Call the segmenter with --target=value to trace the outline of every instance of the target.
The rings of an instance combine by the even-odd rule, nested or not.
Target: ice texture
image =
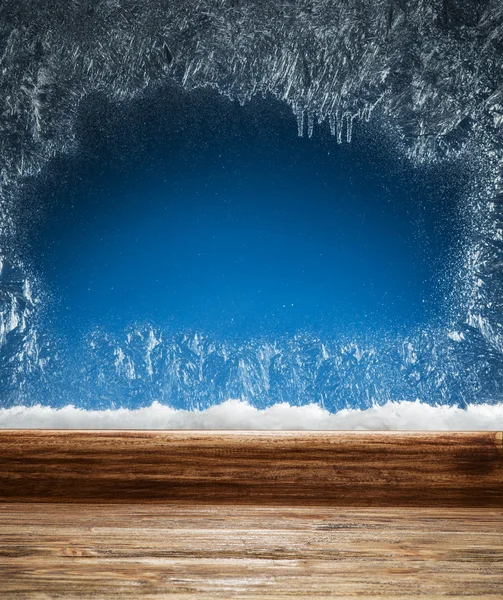
[[[503,8],[499,0],[346,0],[309,0],[270,2],[263,0],[145,0],[74,0],[69,2],[25,0],[4,0],[0,8],[1,130],[2,180],[8,181],[38,170],[53,153],[70,149],[75,143],[73,127],[80,100],[96,91],[120,101],[171,78],[187,89],[210,86],[243,103],[254,95],[268,93],[290,104],[299,120],[299,134],[311,132],[315,124],[327,120],[338,140],[349,139],[356,119],[369,119],[376,111],[385,118],[387,130],[397,134],[411,156],[424,161],[459,151],[473,138],[498,146],[495,134],[503,124]]]
[[[237,341],[196,333],[175,333],[147,325],[142,328],[132,328],[120,335],[97,329],[91,333],[84,346],[57,353],[50,346],[35,357],[26,356],[21,378],[24,387],[20,389],[17,380],[8,402],[3,402],[3,407],[44,403],[56,407],[72,404],[82,409],[130,408],[147,407],[155,401],[176,408],[199,410],[231,398],[250,403],[257,408],[265,408],[281,402],[291,405],[315,404],[331,412],[352,408],[365,409],[395,401],[420,401],[434,405],[451,404],[464,408],[475,402],[497,405],[502,397],[503,366],[498,354],[488,354],[487,343],[480,331],[467,325],[460,332],[429,328],[403,335],[372,332],[365,336],[331,334],[322,338],[309,333]]]
[[[472,194],[463,199],[466,224],[464,263],[458,266],[459,284],[453,296],[453,319],[440,334],[419,336],[412,345],[424,356],[423,377],[433,374],[428,383],[442,393],[447,381],[454,381],[462,373],[470,392],[450,388],[449,396],[484,400],[484,393],[495,399],[500,393],[503,346],[503,218],[503,183],[501,176],[503,109],[503,3],[499,0],[306,0],[108,0],[3,0],[0,7],[0,235],[3,270],[0,279],[0,378],[4,400],[15,389],[11,402],[21,402],[30,374],[43,380],[53,357],[34,328],[37,300],[31,293],[27,268],[16,244],[16,207],[20,188],[29,176],[37,175],[52,156],[77,149],[74,126],[81,101],[90,94],[101,94],[113,101],[124,102],[149,89],[170,82],[192,91],[207,86],[243,104],[256,94],[270,95],[289,104],[297,117],[299,135],[316,136],[316,128],[325,121],[338,142],[349,142],[360,121],[376,120],[385,143],[392,144],[418,164],[442,160],[463,160],[475,174]],[[110,363],[124,380],[132,381],[139,364],[128,357],[125,347]],[[146,362],[146,376],[152,377],[156,365]],[[456,358],[442,362],[454,346]],[[404,360],[399,368],[406,374],[409,368]],[[388,395],[385,389],[378,398],[384,403]],[[395,354],[402,342],[396,341]]]

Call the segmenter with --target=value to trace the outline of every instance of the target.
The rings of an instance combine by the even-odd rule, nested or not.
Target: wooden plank
[[[180,502],[242,505],[385,506],[503,507],[503,453],[501,433],[417,432],[270,432],[158,431],[64,431],[9,430],[0,432],[0,502],[7,502],[160,502]]]
[[[416,599],[451,598],[476,599],[503,599],[503,509],[383,508],[212,506],[171,504],[31,504],[0,504],[0,597],[4,600],[31,600],[61,598],[68,600],[120,598],[124,600],[174,598],[186,599],[237,598],[249,600],[267,598],[301,598]]]

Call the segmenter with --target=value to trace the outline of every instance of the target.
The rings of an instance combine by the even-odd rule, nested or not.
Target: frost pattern
[[[457,158],[466,161],[472,170],[487,175],[474,183],[474,191],[464,208],[467,226],[464,263],[459,268],[459,286],[452,303],[456,321],[449,329],[464,333],[458,340],[445,333],[438,349],[435,334],[422,343],[423,352],[430,352],[431,368],[446,371],[432,380],[440,391],[457,370],[436,362],[452,341],[459,361],[470,355],[468,379],[477,380],[471,398],[481,392],[482,380],[500,369],[503,349],[503,240],[503,181],[501,176],[503,109],[503,6],[500,0],[390,0],[285,0],[281,2],[226,0],[74,0],[67,1],[3,0],[0,6],[0,218],[1,255],[4,267],[0,282],[0,383],[22,394],[24,377],[36,372],[43,379],[48,359],[33,326],[35,307],[16,244],[16,205],[19,189],[28,176],[36,175],[54,154],[76,150],[74,125],[80,102],[90,94],[101,94],[119,103],[170,80],[191,91],[208,86],[243,104],[256,94],[271,95],[289,104],[297,117],[299,135],[313,136],[319,124],[326,122],[338,142],[350,141],[358,121],[374,119],[379,123],[384,143],[393,143],[417,163]],[[140,366],[123,349],[117,349],[110,363],[128,381],[134,381]],[[251,390],[265,363],[250,364],[243,358],[232,367]],[[155,364],[146,362],[146,376],[154,377]],[[163,345],[153,341],[152,352],[159,352]]]

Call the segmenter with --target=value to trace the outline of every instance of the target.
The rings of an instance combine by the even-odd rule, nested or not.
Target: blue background
[[[41,220],[26,219],[26,242],[41,279],[53,295],[46,311],[47,318],[69,339],[97,325],[118,331],[136,321],[170,325],[177,330],[200,330],[224,336],[250,336],[307,330],[368,331],[414,328],[441,317],[450,286],[446,275],[457,239],[455,199],[464,182],[461,175],[444,168],[417,169],[384,146],[377,126],[355,124],[353,143],[338,145],[325,124],[316,127],[312,139],[297,137],[297,125],[289,108],[271,99],[257,99],[243,107],[206,90],[188,94],[172,88],[125,105],[114,106],[95,96],[83,107],[77,129],[80,146],[75,154],[53,160],[45,175],[32,183],[30,197],[40,210]]]

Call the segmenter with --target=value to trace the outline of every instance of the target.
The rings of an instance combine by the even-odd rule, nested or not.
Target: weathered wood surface
[[[174,598],[199,600],[216,598],[239,599],[287,598],[430,599],[436,598],[503,599],[503,509],[473,509],[411,508],[348,509],[320,507],[273,507],[148,504],[131,505],[0,504],[0,599],[7,600],[149,599]]]
[[[31,431],[0,431],[0,598],[11,600],[83,599],[238,598],[244,599],[337,597],[344,598],[503,598],[503,450],[501,433],[179,432],[115,432]]]
[[[11,431],[0,431],[0,502],[135,502],[200,502],[240,505],[395,506],[503,507],[503,453],[501,433],[306,432],[100,431]]]

